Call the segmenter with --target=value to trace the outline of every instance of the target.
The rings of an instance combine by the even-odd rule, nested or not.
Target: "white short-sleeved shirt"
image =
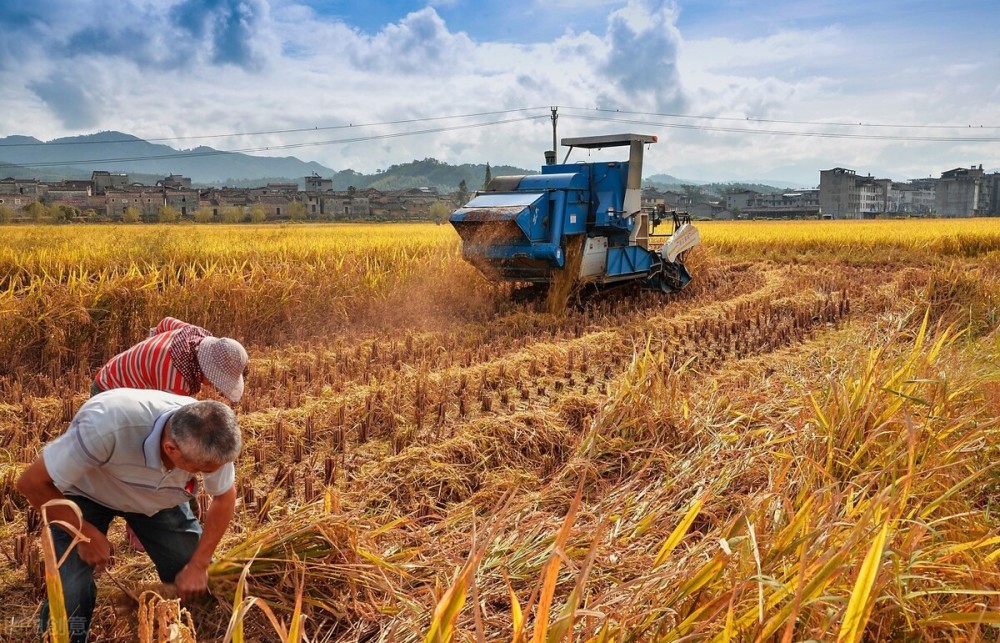
[[[65,495],[80,495],[114,510],[152,515],[159,511],[179,505],[197,495],[196,475],[179,469],[166,470],[160,455],[160,440],[167,420],[175,410],[197,400],[156,390],[113,389],[94,396],[80,408],[64,434],[44,447],[42,455],[47,471],[58,489]],[[201,475],[206,492],[214,496],[230,491],[236,478],[234,463],[227,463],[215,472]]]

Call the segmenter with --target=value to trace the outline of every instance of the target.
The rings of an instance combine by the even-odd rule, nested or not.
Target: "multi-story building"
[[[858,178],[854,170],[839,167],[828,170],[820,171],[820,206],[823,216],[833,218],[859,218],[861,210]]]
[[[899,214],[928,214],[934,211],[935,203],[935,189],[936,179],[917,179],[902,183],[893,183],[891,203],[895,208],[889,211]]]
[[[984,175],[982,187],[980,194],[980,210],[986,214],[992,216],[1000,215],[1000,172],[994,172],[990,174]]]
[[[883,207],[885,199],[882,195],[883,184],[869,175],[865,177],[858,177],[857,181],[858,203],[858,218],[873,218],[878,213],[885,211]]]
[[[104,195],[108,189],[120,190],[125,188],[129,185],[128,175],[123,173],[111,173],[107,171],[92,171],[91,182],[94,195]]]
[[[745,218],[807,218],[818,217],[820,214],[819,189],[804,189],[799,191],[769,194],[759,194],[754,198],[748,201],[748,205],[740,209],[740,217]]]
[[[319,175],[314,173],[314,174],[305,178],[305,192],[318,192],[333,191],[333,180],[320,177]]]
[[[663,200],[666,210],[682,209],[692,204],[691,198],[686,194],[672,190],[668,190],[663,193]]]
[[[757,191],[751,190],[742,190],[742,191],[731,193],[726,196],[726,208],[731,211],[741,211],[747,208],[759,206],[759,200],[763,195]]]
[[[981,164],[979,167],[957,168],[943,172],[937,183],[935,203],[935,208],[938,215],[944,217],[969,217],[988,213],[989,194],[984,201],[983,189],[988,182],[984,180],[984,174]],[[986,204],[986,211],[981,210],[981,201]]]
[[[839,167],[820,172],[819,204],[824,217],[837,219],[846,218],[871,218],[878,214],[891,211],[891,179],[876,179],[871,176],[858,176],[854,170]]]

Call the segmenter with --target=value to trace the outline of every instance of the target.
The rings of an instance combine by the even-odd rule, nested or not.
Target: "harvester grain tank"
[[[484,190],[452,214],[450,221],[461,237],[463,257],[477,267],[490,279],[549,284],[568,274],[572,280],[600,285],[640,282],[643,286],[669,292],[681,290],[692,278],[684,263],[685,253],[699,243],[699,234],[688,216],[671,213],[672,233],[655,234],[655,226],[669,218],[665,212],[641,208],[641,179],[644,146],[657,142],[656,136],[628,134],[561,139],[562,145],[570,148],[562,164],[555,164],[554,153],[546,153],[550,161],[537,175],[495,177]],[[628,161],[566,163],[573,149],[598,149],[626,146],[630,149]]]

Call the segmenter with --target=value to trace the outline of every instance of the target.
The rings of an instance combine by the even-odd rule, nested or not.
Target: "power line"
[[[215,150],[200,152],[179,152],[171,154],[103,159],[86,159],[68,161],[16,164],[17,166],[27,168],[38,168],[85,164],[100,164],[212,156],[228,154],[257,152],[351,143],[411,136],[501,125],[549,118],[549,113],[536,116],[532,116],[488,122],[392,133],[322,141],[297,143],[228,150]]]
[[[746,134],[759,134],[815,138],[880,140],[897,141],[971,143],[1000,142],[1000,136],[989,137],[923,136],[906,136],[799,131],[749,128],[719,127],[715,126],[657,122],[642,120],[594,116],[571,115],[567,117],[585,120],[648,125],[658,127],[689,130],[723,132]]]
[[[863,122],[853,123],[826,121],[815,121],[768,119],[748,117],[735,117],[647,112],[637,112],[613,109],[599,108],[561,107],[561,108],[589,112],[617,113],[629,115],[713,120],[726,121],[821,126],[857,127],[891,128],[904,129],[914,128],[933,129],[959,129],[963,130],[976,129],[1000,129],[1000,125],[963,125],[868,123]]]
[[[506,114],[536,110],[549,109],[548,107],[531,107],[505,110],[501,110],[455,115],[428,117],[391,121],[330,126],[317,126],[304,128],[216,134],[153,138],[144,139],[140,138],[95,141],[91,140],[83,141],[66,141],[57,143],[47,142],[6,143],[0,143],[0,148],[13,147],[29,147],[51,145],[89,145],[119,143],[144,143],[170,141],[193,140],[282,134],[323,131],[369,127],[409,124],[415,123]]]

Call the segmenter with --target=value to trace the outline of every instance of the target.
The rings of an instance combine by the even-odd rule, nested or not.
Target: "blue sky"
[[[772,179],[814,186],[819,170],[837,165],[892,178],[928,176],[959,166],[1000,167],[1000,4],[977,0],[947,3],[903,0],[819,2],[802,0],[748,1],[567,0],[388,2],[317,0],[4,0],[0,28],[0,135],[24,134],[44,140],[113,129],[187,149],[200,145],[315,160],[331,168],[371,172],[418,158],[537,167],[552,139],[547,107],[560,106],[559,137],[633,131],[660,135],[646,156],[646,175],[662,172],[700,180]]]

